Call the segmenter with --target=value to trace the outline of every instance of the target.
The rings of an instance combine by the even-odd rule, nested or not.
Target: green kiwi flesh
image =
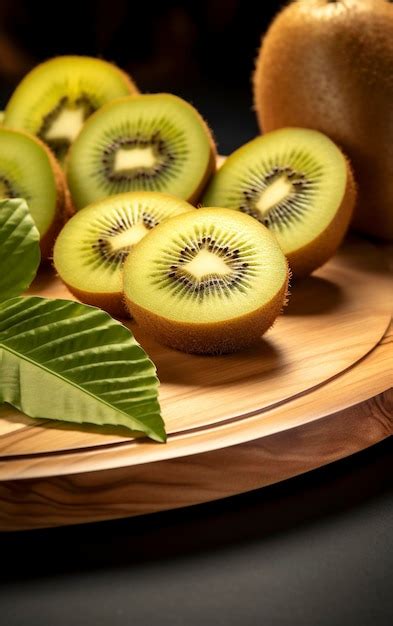
[[[54,238],[56,224],[60,225],[65,208],[65,184],[62,172],[45,145],[34,137],[22,132],[10,130],[0,127],[0,198],[12,198],[21,197],[26,200],[40,235],[41,239],[42,256],[49,256]]]
[[[78,212],[69,220],[60,233],[55,243],[53,259],[56,271],[72,293],[84,302],[100,307],[117,316],[124,317],[129,314],[123,304],[123,294],[122,275],[123,265],[131,249],[148,233],[159,224],[170,217],[194,210],[187,202],[167,194],[143,192],[133,192],[117,195],[90,205]]]
[[[248,214],[266,226],[274,234],[287,257],[295,275],[306,275],[324,262],[333,254],[343,237],[349,223],[355,199],[355,189],[351,173],[344,155],[332,141],[321,133],[309,129],[286,128],[269,133],[246,144],[229,156],[210,183],[201,204],[228,207]]]
[[[88,116],[110,100],[133,93],[137,93],[137,89],[129,77],[115,66],[103,60],[80,56],[64,56],[51,59],[37,66],[25,76],[12,95],[5,110],[4,126],[25,130],[36,135],[48,145],[59,159],[63,159],[70,145],[77,135]]]
[[[211,354],[231,352],[254,343],[270,326],[280,312],[285,300],[288,277],[287,262],[275,239],[267,229],[249,216],[228,209],[209,208],[193,211],[170,219],[156,228],[131,251],[124,266],[124,294],[131,313],[142,328],[162,343],[187,352]]]
[[[108,104],[89,119],[74,143],[68,157],[66,169],[69,186],[76,208],[80,209],[88,204],[117,193],[132,191],[155,191],[173,194],[191,202],[199,197],[209,177],[215,169],[215,157],[214,144],[208,128],[196,110],[182,99],[170,94],[153,94],[123,98]]]

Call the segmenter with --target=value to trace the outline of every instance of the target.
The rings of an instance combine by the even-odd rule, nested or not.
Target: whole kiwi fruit
[[[316,129],[326,134],[340,145],[351,161],[359,188],[358,201],[354,216],[354,227],[361,232],[389,240],[393,238],[393,5],[386,0],[298,0],[283,9],[273,22],[262,42],[254,76],[254,99],[259,122],[264,133],[282,127],[295,126]]]

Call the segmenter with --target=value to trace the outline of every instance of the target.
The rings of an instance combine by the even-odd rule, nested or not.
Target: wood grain
[[[386,367],[386,354],[391,365],[393,352],[393,330],[386,342],[380,345],[357,366],[323,387],[278,409],[272,419],[277,418],[277,412],[284,412],[293,425],[275,434],[256,436],[262,421],[255,416],[254,427],[248,434],[251,439],[238,444],[225,440],[223,448],[199,453],[196,444],[188,456],[181,455],[162,461],[99,471],[44,478],[0,482],[0,530],[11,530],[79,523],[137,515],[210,501],[265,486],[305,472],[349,455],[381,440],[393,433],[393,394],[392,389],[338,411],[315,417],[313,411],[330,400],[330,407],[348,403],[355,393],[361,392],[366,381],[377,383],[380,369]]]
[[[177,434],[204,428],[212,429],[214,425],[238,419],[255,412],[259,413],[322,384],[354,364],[377,345],[389,325],[392,306],[389,300],[390,277],[385,272],[380,252],[368,244],[358,242],[344,249],[340,256],[310,278],[293,285],[289,308],[256,348],[238,354],[220,357],[205,357],[186,355],[158,345],[132,324],[133,330],[156,364],[161,382],[160,399],[168,433]],[[128,433],[123,430],[96,430],[92,428],[29,419],[9,407],[3,406],[0,410],[0,457],[50,453],[129,442]],[[34,288],[35,293],[66,297],[69,292],[50,274],[43,274]],[[362,268],[365,258],[369,260],[367,275]]]
[[[100,434],[89,429],[78,431],[57,424],[44,426],[7,408],[0,420],[0,529],[15,529],[81,522],[140,514],[220,498],[282,480],[352,453],[375,443],[393,432],[393,327],[385,333],[392,311],[392,277],[383,264],[378,250],[365,243],[357,241],[346,245],[338,257],[319,272],[316,278],[293,286],[292,307],[273,330],[262,349],[230,357],[205,358],[183,355],[155,345],[142,337],[165,372],[162,399],[170,433],[167,445],[127,439],[123,433]],[[59,284],[43,275],[47,293],[57,295]],[[278,350],[282,354],[278,364],[273,356]]]

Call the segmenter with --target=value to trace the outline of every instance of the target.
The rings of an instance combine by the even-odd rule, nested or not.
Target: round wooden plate
[[[388,331],[392,308],[392,278],[384,263],[381,251],[360,239],[348,243],[335,258],[313,276],[293,285],[290,303],[285,313],[254,349],[239,354],[220,357],[201,357],[182,354],[155,344],[131,323],[131,328],[157,365],[161,384],[160,398],[169,437],[166,445],[142,440],[131,440],[124,431],[99,431],[92,428],[30,419],[7,406],[0,408],[0,529],[28,528],[90,521],[145,513],[222,497],[278,481],[352,453],[380,440],[392,432],[392,332]],[[48,270],[41,275],[31,291],[50,297],[72,297]]]

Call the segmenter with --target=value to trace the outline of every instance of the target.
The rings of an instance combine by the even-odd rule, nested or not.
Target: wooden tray
[[[122,431],[102,431],[30,419],[8,406],[0,407],[0,529],[9,530],[85,522],[147,513],[216,499],[276,482],[349,455],[387,437],[393,430],[393,330],[390,326],[393,294],[391,274],[387,268],[381,251],[360,239],[348,243],[335,258],[313,276],[293,285],[289,308],[256,347],[240,354],[220,357],[203,357],[187,355],[159,346],[130,324],[136,336],[156,363],[161,383],[161,402],[169,436],[167,445],[131,439]],[[72,297],[49,270],[41,274],[31,292],[53,297]]]

